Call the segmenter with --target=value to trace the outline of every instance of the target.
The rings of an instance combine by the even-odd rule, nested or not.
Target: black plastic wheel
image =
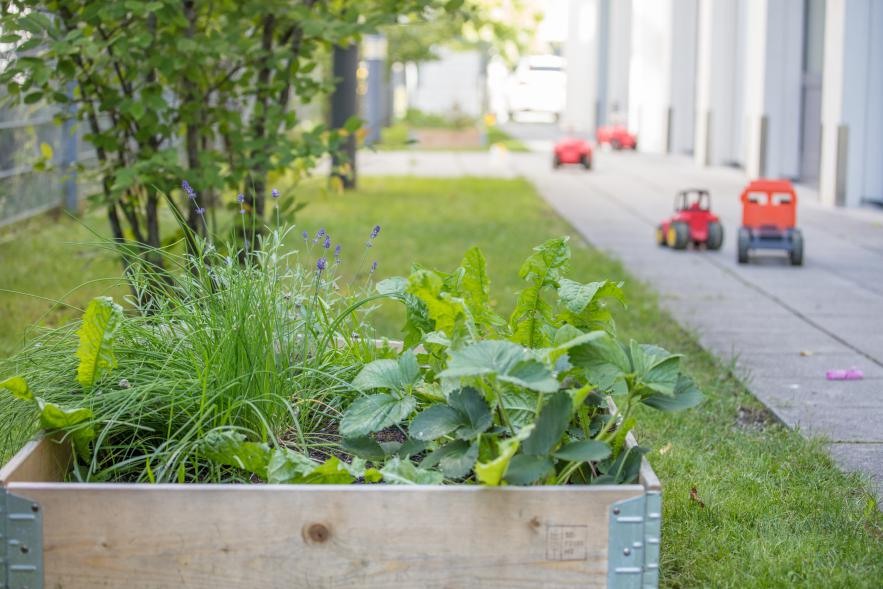
[[[622,147],[621,142],[617,139],[613,139],[610,143],[612,149],[617,150],[617,151],[622,149]]]
[[[689,242],[689,229],[686,223],[678,222],[670,224],[666,238],[667,240],[667,245],[673,249],[682,250],[686,248]]]
[[[748,263],[749,259],[750,233],[748,229],[743,227],[739,229],[737,243],[737,259],[738,263],[743,264]]]
[[[723,243],[723,228],[719,222],[713,222],[708,224],[708,233],[706,245],[709,250],[719,250]]]
[[[791,249],[789,253],[790,261],[792,265],[799,266],[803,265],[803,253],[804,247],[802,234],[799,229],[794,229],[791,233]]]
[[[557,169],[561,167],[562,164],[560,158],[556,155],[554,156],[553,157],[553,168]]]
[[[666,236],[664,229],[662,225],[658,225],[656,229],[656,241],[658,246],[667,247]]]
[[[592,168],[592,159],[588,156],[583,156],[581,159],[581,163],[585,170],[591,170]]]

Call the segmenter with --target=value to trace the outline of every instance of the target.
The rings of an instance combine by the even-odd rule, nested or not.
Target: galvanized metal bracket
[[[0,489],[0,546],[0,589],[43,589],[43,573],[42,510],[39,504],[25,498],[13,494],[4,489]]]
[[[644,494],[630,499],[617,502],[611,505],[609,514],[608,557],[608,587],[618,589],[657,589],[659,582],[659,559],[661,527],[661,494],[657,491],[649,491]]]

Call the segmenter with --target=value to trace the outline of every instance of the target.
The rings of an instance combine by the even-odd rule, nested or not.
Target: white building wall
[[[586,134],[594,131],[596,124],[598,69],[598,48],[600,0],[569,0],[569,23],[568,36],[564,52],[567,63],[566,105],[562,121],[563,127],[572,132]]]
[[[747,0],[744,83],[745,135],[745,161],[747,174],[753,177],[762,176],[796,178],[799,174],[800,115],[803,29],[803,0]]]
[[[483,78],[481,54],[477,51],[459,51],[443,48],[439,50],[440,59],[419,64],[417,68],[416,80],[409,82],[410,99],[409,106],[426,112],[444,115],[461,114],[477,117],[482,114],[482,98]]]
[[[607,98],[606,112],[608,123],[623,124],[627,123],[629,96],[629,68],[631,48],[632,5],[630,1],[616,0],[610,0],[609,31]]]
[[[880,112],[883,108],[883,49],[879,36],[883,26],[883,7],[878,0],[828,0],[826,10],[825,47],[822,105],[822,148],[819,190],[822,202],[856,207],[864,200],[880,200],[883,196],[883,123]]]
[[[697,0],[632,0],[632,35],[630,72],[629,127],[638,134],[640,150],[659,153],[692,151],[693,142],[694,96]]]
[[[694,159],[698,165],[731,165],[742,161],[741,131],[743,126],[742,99],[744,16],[744,3],[739,0],[723,2],[716,0],[700,0],[698,8],[697,29],[696,114]]]

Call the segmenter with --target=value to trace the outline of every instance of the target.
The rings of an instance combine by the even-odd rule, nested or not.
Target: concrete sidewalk
[[[533,182],[543,197],[592,244],[620,259],[635,276],[652,284],[660,294],[662,304],[683,326],[695,331],[702,345],[723,359],[734,358],[751,391],[785,423],[809,435],[822,435],[831,441],[830,452],[844,469],[869,472],[883,498],[883,215],[874,211],[844,211],[827,209],[809,200],[800,203],[798,221],[805,237],[805,267],[791,267],[778,257],[743,266],[736,263],[735,236],[742,212],[737,197],[746,180],[741,170],[697,168],[687,159],[630,153],[597,152],[594,171],[586,173],[580,169],[551,170],[551,154],[411,153],[368,153],[360,157],[360,173],[449,177],[463,175],[507,177],[524,176]],[[655,246],[654,227],[670,212],[676,190],[687,187],[707,187],[712,193],[714,210],[721,215],[725,230],[724,248],[719,252],[673,251]],[[860,367],[866,375],[863,381],[833,382],[825,380],[826,369]]]

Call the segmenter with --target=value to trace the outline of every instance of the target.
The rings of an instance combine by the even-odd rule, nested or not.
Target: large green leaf
[[[390,394],[376,394],[361,398],[353,402],[345,411],[340,422],[339,429],[341,435],[345,438],[355,438],[379,431],[400,422],[413,412],[416,405],[415,398],[408,396],[400,398]]]
[[[525,280],[541,284],[555,284],[561,277],[566,268],[571,256],[570,249],[568,243],[570,237],[564,236],[558,238],[554,238],[534,248],[534,253],[529,256],[522,265],[519,271],[519,276]]]
[[[438,464],[445,476],[452,479],[457,479],[466,476],[472,469],[478,457],[478,442],[469,443],[465,440],[456,440],[439,448],[428,455],[420,464],[421,468],[431,468]]]
[[[442,473],[417,467],[410,460],[394,457],[383,466],[380,470],[383,476],[383,481],[395,484],[421,484],[430,485],[441,484],[444,478]]]
[[[200,444],[200,451],[203,456],[216,463],[236,467],[252,473],[265,480],[268,478],[267,470],[271,457],[271,451],[267,444],[247,441],[244,434],[230,430],[213,430],[204,436]]]
[[[595,282],[583,284],[567,279],[560,279],[558,287],[559,300],[562,306],[560,318],[580,328],[601,329],[612,331],[612,316],[606,302],[608,298],[624,305],[624,297],[622,289],[622,283],[615,283],[608,281]]]
[[[397,391],[403,391],[408,387],[416,383],[419,377],[419,368],[415,354],[410,349],[401,355],[397,360],[389,359],[376,360],[364,366],[352,382],[354,387],[361,390],[386,389]]]
[[[460,287],[464,300],[476,323],[486,327],[505,324],[504,322],[493,310],[490,303],[490,282],[487,272],[486,261],[479,247],[473,247],[467,251],[461,263],[463,271]]]
[[[83,317],[82,324],[77,333],[79,337],[79,344],[76,354],[79,360],[77,372],[77,380],[85,388],[92,387],[100,377],[102,373],[117,366],[117,361],[113,349],[113,345],[117,329],[121,325],[123,318],[122,308],[109,297],[97,297],[90,302]]]
[[[383,460],[386,456],[386,452],[377,440],[368,435],[352,438],[343,438],[341,441],[341,446],[346,452],[369,460],[376,461]]]
[[[298,483],[303,481],[305,477],[315,470],[319,464],[305,455],[286,448],[277,448],[272,451],[267,467],[267,481],[272,484],[291,483]]]
[[[444,291],[444,279],[436,272],[424,269],[417,269],[408,277],[408,292],[418,298],[426,307],[429,318],[434,322],[434,329],[450,335],[454,333],[457,320],[462,314],[462,306]]]
[[[448,434],[464,424],[464,415],[456,409],[447,405],[433,405],[418,414],[411,423],[409,430],[410,435],[418,440],[431,441]]]
[[[462,415],[462,425],[457,430],[456,435],[462,439],[470,439],[487,430],[492,425],[492,416],[490,408],[481,393],[473,387],[465,387],[449,393],[448,404]]]
[[[555,392],[558,388],[558,382],[547,368],[532,358],[527,350],[515,343],[502,340],[485,340],[457,350],[449,350],[449,360],[446,369],[438,375],[442,378],[458,378],[494,375],[497,379],[540,392]]]
[[[490,486],[497,486],[502,482],[503,476],[512,458],[517,451],[521,441],[517,437],[504,440],[498,442],[496,455],[490,460],[476,462],[474,469],[478,481],[483,484]]]
[[[550,396],[540,412],[535,422],[534,429],[522,444],[522,450],[526,455],[547,456],[559,443],[570,422],[573,412],[573,405],[571,397],[567,392],[562,391]]]
[[[542,297],[543,283],[537,282],[526,287],[519,292],[514,311],[510,317],[509,326],[512,333],[511,341],[533,348],[546,347],[550,343],[545,330],[546,326],[550,325],[553,320],[551,306]]]
[[[671,395],[659,393],[654,393],[642,399],[642,402],[647,405],[666,412],[674,412],[684,410],[696,406],[703,400],[703,396],[701,392],[690,377],[680,374],[678,376],[677,383]]]
[[[553,460],[546,456],[537,456],[522,454],[517,454],[512,459],[509,464],[504,477],[506,482],[515,485],[529,485],[548,475],[553,469],[554,465]]]
[[[614,391],[615,385],[621,385],[621,376],[633,372],[629,356],[618,341],[610,335],[606,334],[602,336],[572,348],[569,353],[569,359],[573,365],[584,369],[588,380],[600,390],[607,392]],[[622,392],[617,388],[615,392]]]
[[[357,478],[355,471],[361,470],[345,463],[335,456],[332,456],[323,463],[317,466],[303,478],[301,482],[307,484],[350,484]]]
[[[82,459],[88,459],[90,454],[89,446],[96,436],[95,430],[90,423],[93,417],[92,411],[86,408],[65,409],[55,404],[45,401],[38,397],[34,397],[39,410],[39,419],[41,428],[48,431],[59,430],[69,432],[76,452]]]
[[[14,376],[0,382],[0,389],[6,389],[14,396],[19,399],[26,401],[30,401],[34,400],[34,396],[24,378],[20,376]]]
[[[575,462],[596,462],[608,458],[611,453],[611,449],[609,445],[603,442],[595,440],[577,440],[564,445],[554,453],[554,457],[564,460]]]

